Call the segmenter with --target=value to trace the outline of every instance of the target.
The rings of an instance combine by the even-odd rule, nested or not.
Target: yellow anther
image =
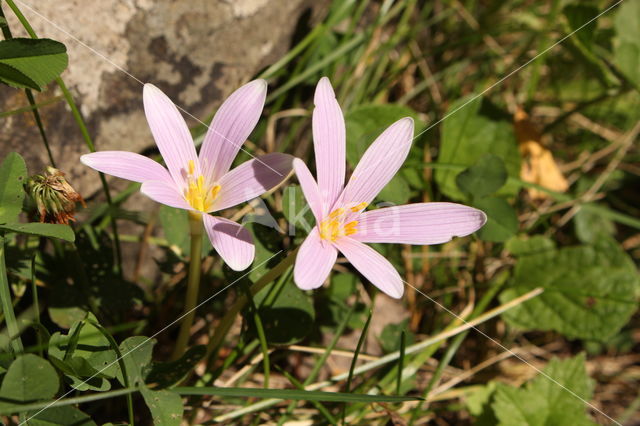
[[[215,185],[211,190],[211,198],[214,199],[216,198],[221,188],[220,185]]]
[[[343,208],[339,208],[330,213],[329,218],[334,219],[342,215],[343,214],[345,209]]]
[[[330,213],[328,217],[319,224],[319,233],[321,238],[328,241],[335,242],[339,237],[352,235],[357,233],[357,229],[358,221],[351,221],[345,224],[344,221],[345,208],[339,208]]]
[[[352,209],[349,209],[353,212],[358,212],[364,210],[368,205],[368,203],[364,202],[361,203],[350,208]]]
[[[203,175],[195,176],[195,164],[193,160],[189,160],[188,165],[188,169],[189,173],[187,181],[187,187],[184,192],[185,199],[193,209],[203,212],[210,211],[217,196],[221,188],[220,185],[208,186]]]

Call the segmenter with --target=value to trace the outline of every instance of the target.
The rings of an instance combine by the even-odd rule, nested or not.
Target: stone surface
[[[48,37],[61,41],[67,46],[70,60],[63,77],[76,97],[98,150],[125,150],[141,152],[154,145],[142,109],[142,82],[152,82],[162,89],[181,107],[196,117],[204,118],[231,92],[284,54],[290,46],[292,35],[301,16],[319,7],[320,2],[305,0],[71,0],[62,2],[17,2],[40,37]],[[65,102],[57,102],[40,109],[57,166],[67,173],[78,190],[88,197],[100,188],[97,175],[79,163],[79,156],[88,151]],[[0,159],[10,151],[17,151],[25,157],[31,174],[40,171],[48,161],[31,112],[0,118]],[[28,105],[23,91],[0,86],[0,110],[5,111]],[[14,36],[26,36],[11,11],[4,8]],[[53,85],[51,90],[37,94],[37,101],[42,102],[61,94]],[[187,117],[188,124],[196,124],[195,119]]]

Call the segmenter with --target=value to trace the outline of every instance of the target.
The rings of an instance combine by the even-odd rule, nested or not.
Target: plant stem
[[[232,307],[230,308],[217,326],[207,346],[207,351],[205,359],[208,359],[207,365],[211,367],[216,357],[211,357],[221,346],[226,335],[235,320],[236,315],[242,310],[248,301],[247,295],[242,295],[236,301]],[[288,270],[295,260],[299,248],[291,252],[277,265],[266,273],[250,287],[251,294],[254,295],[263,288]]]
[[[5,241],[3,236],[0,236],[0,298],[9,336],[10,345],[13,350],[14,355],[23,353],[23,347],[20,336],[20,332],[15,315],[11,298],[5,263],[5,250],[4,245]]]
[[[189,211],[190,236],[191,240],[190,251],[190,263],[184,312],[179,334],[172,357],[173,361],[179,358],[184,354],[190,335],[190,330],[195,317],[195,309],[198,297],[201,273],[201,260],[203,228],[202,217],[200,213],[194,213]]]

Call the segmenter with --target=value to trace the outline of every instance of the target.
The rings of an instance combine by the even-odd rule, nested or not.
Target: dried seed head
[[[76,208],[76,203],[79,202],[84,206],[86,206],[82,197],[66,180],[64,173],[59,170],[49,166],[43,174],[39,175],[35,175],[30,178],[27,184],[28,191],[35,202],[39,215],[40,222],[63,224],[67,224],[71,221],[75,221],[74,217]]]

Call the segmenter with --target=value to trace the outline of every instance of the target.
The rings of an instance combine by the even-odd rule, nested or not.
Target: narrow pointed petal
[[[174,183],[169,173],[163,166],[149,158],[135,153],[124,151],[101,151],[83,155],[80,158],[82,163],[100,172],[110,175],[136,182],[142,182],[154,180]]]
[[[306,200],[317,222],[320,223],[327,212],[323,210],[326,205],[323,201],[317,184],[306,165],[302,160],[296,158],[293,162],[293,167]]]
[[[188,210],[194,210],[186,201],[173,182],[168,183],[164,181],[147,181],[142,184],[140,191],[145,195],[157,202],[173,207]]]
[[[213,206],[214,211],[225,209],[231,207],[259,196],[266,192],[281,182],[291,171],[293,158],[291,155],[279,153],[272,153],[247,161],[224,175],[218,182],[221,188],[217,198]]]
[[[220,107],[213,118],[200,150],[200,157],[203,174],[208,182],[215,182],[228,172],[237,154],[257,123],[263,110],[267,89],[267,82],[261,79],[250,82],[236,90]]]
[[[318,181],[318,185],[321,190],[325,204],[332,206],[343,189],[345,178],[345,124],[343,114],[337,101],[329,79],[324,76],[319,82],[316,89],[314,99],[315,108],[313,112],[312,121],[314,145]]]
[[[398,171],[408,155],[413,136],[414,127],[412,118],[403,118],[390,126],[374,141],[364,154],[348,182],[341,197],[341,202],[345,204],[354,203],[370,203]]]
[[[314,228],[304,241],[301,246],[295,261],[294,272],[294,280],[298,287],[304,290],[310,290],[320,287],[326,280],[337,258],[337,249],[330,244],[324,243],[319,236],[316,228]]]
[[[368,243],[396,243],[422,245],[446,243],[454,237],[466,236],[480,229],[486,222],[486,215],[480,210],[459,204],[442,202],[435,202],[431,203],[420,203],[383,208],[363,213],[358,220],[358,232],[350,237],[356,240]]]
[[[403,295],[404,289],[403,281],[397,271],[387,259],[372,248],[360,242],[345,237],[341,238],[336,241],[336,246],[356,269],[368,280],[382,291],[391,297],[395,298],[399,298]]]
[[[208,214],[203,214],[204,226],[210,240],[214,248],[228,266],[233,270],[240,271],[245,269],[250,266],[254,259],[255,255],[255,247],[253,243],[253,239],[249,231],[237,223],[224,218],[212,216]]]
[[[151,84],[145,84],[143,91],[144,108],[148,123],[156,143],[171,175],[176,184],[183,188],[184,184],[190,161],[197,167],[198,163],[194,144],[184,119],[175,105],[161,90]]]

